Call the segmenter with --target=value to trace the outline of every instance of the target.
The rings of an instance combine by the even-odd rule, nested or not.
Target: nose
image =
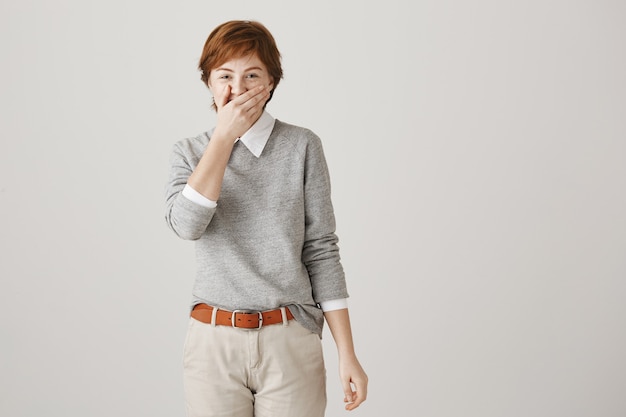
[[[243,78],[239,77],[234,77],[231,82],[231,93],[236,96],[242,94],[246,91],[247,91]]]

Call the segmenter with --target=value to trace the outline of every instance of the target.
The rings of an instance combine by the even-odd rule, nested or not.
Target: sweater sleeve
[[[186,149],[178,142],[173,149],[170,158],[170,169],[169,178],[166,187],[166,206],[165,219],[167,224],[180,238],[188,240],[195,240],[199,239],[206,229],[212,218],[215,212],[215,207],[206,207],[196,203],[184,196],[182,192],[193,169],[190,162],[192,155],[191,149]]]
[[[309,273],[312,287],[314,300],[318,303],[335,299],[348,298],[344,272],[340,259],[338,243],[338,238],[335,232],[335,218],[331,198],[330,177],[321,142],[314,134],[306,149],[304,179],[305,229],[305,238],[302,259]]]

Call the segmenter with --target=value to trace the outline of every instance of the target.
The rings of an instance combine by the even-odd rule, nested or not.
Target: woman
[[[325,370],[321,342],[323,324],[327,322],[338,349],[340,374],[347,410],[355,409],[366,399],[368,379],[355,354],[347,305],[347,288],[338,250],[328,171],[320,139],[310,130],[274,119],[265,109],[282,77],[280,57],[274,38],[262,24],[252,21],[229,21],[215,28],[206,41],[199,64],[202,80],[212,93],[218,121],[212,130],[175,143],[171,159],[171,169],[166,194],[166,219],[170,228],[181,238],[196,241],[197,274],[192,295],[191,314],[184,352],[184,375],[187,416],[324,416],[326,404]]]

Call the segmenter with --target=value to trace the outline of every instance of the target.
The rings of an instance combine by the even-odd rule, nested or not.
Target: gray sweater
[[[240,141],[236,143],[227,166],[217,207],[209,208],[196,204],[182,195],[182,190],[208,144],[212,131],[176,142],[171,157],[171,169],[166,191],[166,222],[180,238],[196,241],[197,272],[193,290],[192,305],[202,302],[228,310],[241,309],[266,310],[288,305],[298,322],[321,337],[324,319],[318,303],[348,297],[344,273],[340,260],[331,195],[329,174],[320,139],[311,130],[277,121],[260,158],[256,158]]]

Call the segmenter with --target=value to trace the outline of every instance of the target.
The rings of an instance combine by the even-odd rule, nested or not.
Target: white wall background
[[[209,129],[215,118],[195,67],[207,34],[219,23],[234,18],[261,20],[274,34],[283,55],[285,77],[268,109],[277,118],[309,127],[322,137],[330,167],[344,266],[348,275],[356,350],[370,377],[370,397],[354,416],[504,417],[577,416],[624,417],[626,406],[626,4],[618,0],[465,1],[444,0],[359,2],[355,1],[133,1],[25,0],[0,3],[1,88],[0,197],[0,416],[183,416],[181,354],[193,273],[193,244],[179,240],[165,227],[163,193],[172,143]],[[329,380],[328,417],[345,415],[336,370],[336,355],[330,335],[324,334]]]

